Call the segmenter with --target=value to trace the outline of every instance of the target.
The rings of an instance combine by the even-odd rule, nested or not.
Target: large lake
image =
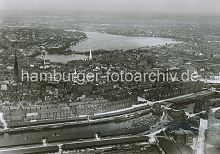
[[[129,37],[117,35],[113,35],[104,33],[96,32],[85,32],[88,38],[89,39],[83,40],[85,41],[80,42],[74,46],[72,46],[72,50],[83,52],[88,51],[91,49],[93,50],[102,49],[110,50],[121,49],[125,50],[149,46],[154,46],[170,44],[176,43],[176,41],[172,39],[167,38],[151,37]],[[65,63],[72,60],[78,60],[87,58],[87,56],[79,54],[74,54],[72,55],[47,55],[46,54],[45,59],[49,59],[53,62],[58,62]]]
[[[92,50],[103,49],[110,50],[121,49],[125,50],[137,48],[149,46],[154,46],[170,44],[175,43],[177,42],[172,39],[167,38],[151,37],[129,37],[125,36],[108,34],[104,33],[96,32],[85,32],[88,38],[88,39],[79,43],[72,47],[73,50],[78,51],[83,51],[81,52],[89,51],[91,48]]]

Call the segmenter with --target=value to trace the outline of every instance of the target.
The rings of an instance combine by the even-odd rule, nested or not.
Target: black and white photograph
[[[220,0],[0,0],[0,154],[220,154]]]

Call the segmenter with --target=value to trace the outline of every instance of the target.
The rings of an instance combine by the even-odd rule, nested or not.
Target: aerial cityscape
[[[106,0],[105,4],[102,0],[66,0],[62,2],[58,0],[21,0],[13,1],[0,0],[0,154],[126,154],[220,154],[220,148],[220,19],[220,2],[214,0],[209,4],[203,0],[194,0],[190,3],[183,0],[179,2],[172,0],[157,0],[158,6],[151,0],[137,0],[137,4],[130,0]]]

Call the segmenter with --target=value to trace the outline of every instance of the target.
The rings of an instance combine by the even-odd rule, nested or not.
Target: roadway
[[[144,142],[148,142],[149,138],[148,136],[142,135],[134,135],[132,136],[120,136],[112,138],[98,138],[83,140],[82,141],[66,142],[67,141],[56,143],[52,143],[45,145],[40,145],[22,146],[14,148],[1,149],[0,152],[2,154],[22,154],[33,153],[33,151],[38,152],[48,149],[47,153],[52,151],[57,150],[56,153],[59,150],[65,151],[70,150],[84,149],[98,147],[102,147],[114,145],[119,145],[137,143]]]

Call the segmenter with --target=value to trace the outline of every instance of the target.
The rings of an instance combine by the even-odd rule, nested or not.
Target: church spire
[[[18,66],[17,55],[15,50],[14,57],[15,55],[14,64],[14,78],[17,83],[19,81],[19,77]]]
[[[92,50],[90,49],[89,61],[90,60],[92,60]]]

